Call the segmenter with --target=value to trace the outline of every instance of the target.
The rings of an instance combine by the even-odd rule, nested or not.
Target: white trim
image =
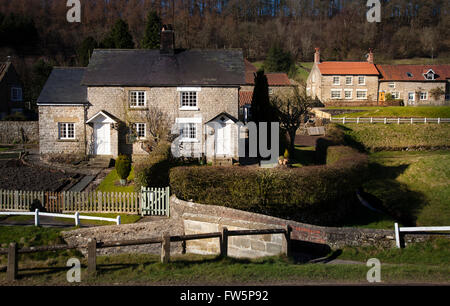
[[[353,76],[347,75],[349,76],[345,76],[345,85],[349,85],[353,85]],[[351,82],[348,84],[347,83],[347,78],[351,78]]]
[[[332,85],[340,85],[340,76],[333,76],[332,79]],[[338,78],[338,83],[336,83],[334,82],[335,78]]]
[[[177,91],[179,92],[186,91],[192,91],[199,92],[201,91],[201,87],[177,87]]]
[[[71,122],[58,122],[58,140],[75,140],[76,138],[76,134],[75,123]],[[69,127],[68,127],[70,124],[73,125],[73,137],[69,137]],[[62,135],[62,131],[65,131],[66,136],[64,137],[60,136]]]
[[[408,96],[407,96],[409,101],[415,101],[415,99],[416,93],[414,92],[408,92]],[[413,98],[411,99],[410,100],[410,95],[411,93]]]
[[[419,96],[419,100],[421,101],[425,101],[428,100],[428,91],[424,91],[424,92],[420,92]],[[422,99],[422,93],[423,93],[427,96],[426,97],[425,99]]]
[[[355,98],[359,100],[367,100],[367,89],[356,89],[356,94]],[[365,92],[366,94],[364,98],[358,98],[358,92]]]
[[[342,99],[342,89],[330,89],[330,99]],[[340,92],[340,96],[338,98],[334,97],[333,96],[333,91],[338,91]]]
[[[344,99],[350,100],[349,99],[353,99],[353,89],[344,89]],[[350,92],[351,94],[349,98],[348,98],[345,96],[345,92]]]
[[[199,107],[195,106],[196,107],[188,106],[183,106],[179,108],[179,110],[186,111],[198,111],[199,109]]]
[[[147,107],[147,91],[143,90],[129,90],[129,98],[128,96],[129,103],[129,107],[132,108],[143,108]],[[131,94],[135,92],[136,94],[137,92],[136,97],[136,104],[135,106],[131,105]],[[144,93],[144,105],[139,105],[139,93],[142,92]]]
[[[358,76],[357,86],[358,85],[362,86],[366,85],[366,76]],[[360,83],[359,80],[360,77],[364,78],[364,83]]]
[[[388,82],[388,88],[396,89],[394,88],[396,88],[395,83],[396,82]],[[395,85],[392,87],[389,85],[391,84]]]
[[[202,123],[202,118],[200,117],[191,117],[187,118],[176,118],[176,123]]]
[[[109,119],[110,120],[108,120],[104,122],[101,123],[117,123],[116,121],[102,111],[99,112],[85,122],[88,123],[89,123],[93,121],[97,116],[102,115]]]
[[[144,122],[132,122],[134,123],[130,123],[135,126],[136,134],[136,139],[138,140],[142,140],[147,139],[147,124]],[[138,136],[139,128],[138,130],[138,125],[144,125],[144,136]]]

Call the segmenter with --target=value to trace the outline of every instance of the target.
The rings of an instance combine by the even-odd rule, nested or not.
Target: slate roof
[[[367,62],[322,62],[317,65],[322,75],[378,75],[380,74],[374,64]]]
[[[0,82],[6,74],[11,63],[7,62],[0,62]]]
[[[80,85],[85,69],[86,68],[77,68],[55,67],[52,71],[37,101],[38,104],[69,104],[88,103],[87,96],[87,87]]]
[[[450,79],[450,65],[377,65],[378,69],[382,75],[381,81],[412,81],[433,82],[433,80],[428,80],[424,77],[424,73],[426,73],[431,69],[436,73],[434,81],[445,81],[446,79]],[[407,76],[410,72],[411,77]]]
[[[237,49],[229,50],[177,50],[173,56],[161,55],[159,50],[142,50],[130,49],[126,50],[116,49],[95,49],[82,81],[82,85],[93,86],[188,86],[192,85],[213,86],[233,86],[245,84],[245,68],[242,51]]]

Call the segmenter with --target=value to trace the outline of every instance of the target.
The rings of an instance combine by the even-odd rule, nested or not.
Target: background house
[[[257,68],[247,60],[244,60],[245,66],[245,85],[241,87],[239,94],[239,119],[244,122],[250,121],[251,109],[251,105],[254,87],[255,85],[254,81],[255,75]],[[289,79],[288,75],[285,73],[277,73],[271,72],[269,73],[265,73],[268,82],[269,88],[269,96],[281,95],[285,94],[291,91],[293,86],[299,86],[295,81]]]
[[[8,115],[16,113],[23,113],[25,106],[23,100],[23,89],[22,83],[14,67],[9,58],[4,62],[0,62],[0,119],[1,119]]]
[[[317,47],[314,57],[314,63],[307,81],[307,93],[314,98],[318,98],[325,106],[370,106],[377,105],[379,72],[374,64],[374,56],[371,50],[369,53],[366,62],[352,62],[348,61],[342,62],[322,62],[320,59],[320,51]]]
[[[405,105],[444,105],[449,103],[450,95],[450,65],[376,65],[381,74],[380,81],[380,101],[389,93],[393,98],[403,100]]]

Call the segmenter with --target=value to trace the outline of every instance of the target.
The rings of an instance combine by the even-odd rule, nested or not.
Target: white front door
[[[95,123],[94,126],[94,153],[97,155],[109,155],[111,154],[110,133],[110,124],[108,123]]]
[[[220,124],[220,128],[217,129],[216,134],[216,155],[230,155],[231,151],[231,125],[229,124]]]

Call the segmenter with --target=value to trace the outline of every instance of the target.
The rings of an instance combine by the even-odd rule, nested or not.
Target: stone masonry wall
[[[386,93],[399,92],[399,99],[403,100],[405,105],[408,105],[408,92],[415,92],[415,99],[412,105],[427,105],[429,106],[434,105],[438,106],[441,105],[445,105],[445,94],[443,95],[437,100],[432,96],[430,91],[436,88],[440,88],[444,93],[446,90],[446,82],[380,82],[380,91],[385,91]],[[416,93],[416,91],[427,92],[428,96],[426,100],[421,100]],[[390,88],[389,85],[390,83],[394,83],[395,88]]]
[[[195,153],[203,151],[204,145],[204,136],[202,138],[203,124],[222,112],[226,112],[237,119],[238,115],[238,88],[232,87],[225,88],[219,87],[202,87],[200,92],[198,92],[198,110],[180,110],[180,93],[176,87],[129,87],[125,88],[117,87],[88,87],[88,98],[92,105],[88,110],[88,118],[90,118],[100,111],[104,110],[126,124],[145,122],[148,106],[153,105],[157,106],[168,115],[171,123],[175,123],[175,118],[184,118],[201,117],[201,123],[196,124],[197,130],[197,142],[190,144],[185,144],[185,150]],[[146,154],[139,142],[132,144],[127,144],[126,139],[127,128],[125,128],[119,131],[118,140],[118,153],[123,153],[137,155]],[[132,90],[142,90],[146,92],[146,103],[147,107],[137,108],[130,108],[128,103],[129,92]],[[88,132],[92,134],[92,127]],[[88,133],[88,140],[91,136]]]
[[[0,121],[0,143],[7,144],[20,143],[22,140],[22,130],[25,138],[25,142],[30,143],[37,143],[39,140],[39,121]]]
[[[71,154],[85,154],[85,141],[84,106],[39,106],[39,150],[40,154],[54,153]],[[59,121],[61,123],[74,123],[75,129],[75,140],[61,140],[57,138],[59,133],[58,126]]]
[[[321,77],[321,94],[320,98],[321,102],[327,106],[366,106],[377,105],[378,97],[378,76],[365,76],[365,85],[358,85],[358,75],[354,75],[352,85],[345,85],[345,76],[340,74],[340,85],[333,85],[333,75],[326,75]],[[341,89],[341,99],[331,99],[331,89]],[[356,99],[357,91],[361,89],[362,90],[367,90],[367,99]],[[345,99],[344,92],[345,89],[348,89],[352,90],[352,99]]]

